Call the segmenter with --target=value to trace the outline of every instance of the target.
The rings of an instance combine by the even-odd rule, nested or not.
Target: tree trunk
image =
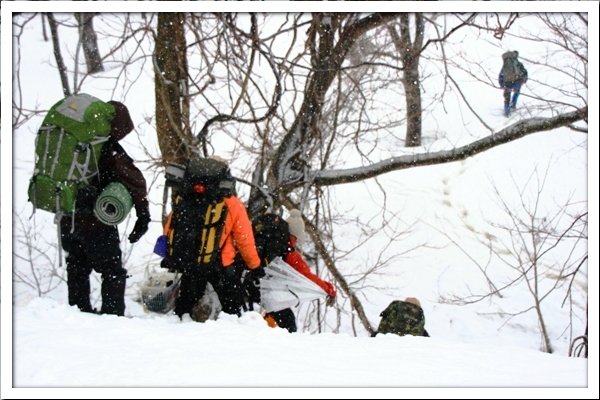
[[[423,46],[423,39],[424,23],[422,13],[414,13],[414,40],[411,40],[410,27],[410,14],[403,14],[400,18],[400,31],[399,36],[393,26],[389,30],[393,40],[402,60],[403,72],[401,80],[403,84],[405,92],[406,110],[406,122],[407,126],[406,130],[405,143],[405,147],[416,147],[421,145],[422,127],[422,122],[421,118],[422,112],[420,85],[419,66],[420,53]]]
[[[187,73],[186,42],[184,32],[184,25],[185,17],[184,13],[158,13],[158,20],[155,50],[153,57],[155,72],[155,90],[156,122],[158,141],[164,163],[185,163],[191,154],[189,146],[192,138],[189,129],[189,115],[183,111],[187,109],[188,99],[184,97],[182,92],[187,86]]]
[[[407,124],[405,142],[405,147],[416,147],[421,145],[422,127],[422,122],[421,117],[422,113],[421,106],[420,80],[418,66],[418,57],[408,53],[404,65],[405,69],[402,80],[406,95],[406,117]]]
[[[87,73],[92,74],[105,71],[104,70],[102,62],[102,58],[99,52],[97,42],[97,37],[93,25],[93,18],[96,13],[74,13],[79,24],[80,40],[82,44],[87,67]]]
[[[66,73],[66,68],[60,49],[60,45],[58,35],[58,29],[56,21],[52,13],[47,13],[48,23],[49,23],[52,40],[53,43],[54,53],[63,89],[63,93],[65,97],[71,94]]]

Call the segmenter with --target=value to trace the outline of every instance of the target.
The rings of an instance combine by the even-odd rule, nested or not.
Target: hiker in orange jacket
[[[244,261],[250,270],[253,270],[260,266],[261,261],[256,251],[252,229],[245,207],[239,198],[232,196],[223,198],[228,210],[228,214],[226,217],[219,244],[221,251],[221,263],[224,268],[228,267],[232,265],[236,254],[236,248],[241,255]],[[172,210],[164,227],[164,234],[168,236],[172,214]]]
[[[193,309],[205,293],[207,283],[211,284],[218,296],[223,311],[229,314],[241,315],[241,310],[244,306],[240,279],[234,259],[238,250],[245,264],[254,278],[259,279],[266,275],[256,250],[252,228],[245,206],[240,199],[233,194],[229,194],[221,198],[224,204],[225,219],[222,223],[222,230],[218,245],[219,252],[218,265],[199,265],[194,261],[184,261],[179,257],[165,258],[161,264],[163,268],[173,269],[182,272],[180,292],[175,304],[175,312],[180,318],[185,314],[193,315]],[[165,227],[165,233],[169,236],[170,225],[173,210]],[[220,163],[227,164],[221,157],[211,157]],[[197,218],[205,218],[202,214]]]

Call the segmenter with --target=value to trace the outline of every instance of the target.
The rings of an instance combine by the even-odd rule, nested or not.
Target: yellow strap
[[[218,246],[216,242],[217,232],[218,227],[213,225],[208,228],[206,226],[212,225],[219,221],[224,207],[224,202],[220,202],[214,206],[210,205],[207,210],[204,223],[205,226],[202,232],[201,239],[201,243],[198,259],[198,263],[209,263],[213,252]]]

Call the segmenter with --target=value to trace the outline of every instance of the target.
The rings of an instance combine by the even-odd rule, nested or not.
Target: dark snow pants
[[[223,311],[230,314],[241,316],[241,310],[244,306],[243,295],[240,278],[236,271],[236,266],[234,265],[225,268],[219,265],[212,266],[212,267],[194,264],[183,267],[179,296],[176,301],[175,312],[180,318],[187,313],[192,315],[192,310],[204,295],[207,282],[210,282],[218,296]]]
[[[503,94],[504,100],[504,106],[505,110],[516,109],[517,105],[517,101],[520,94],[520,90],[522,85],[521,83],[514,83],[516,84],[505,85]],[[512,93],[512,98],[510,97]]]
[[[62,246],[66,254],[68,295],[69,305],[75,305],[83,312],[95,312],[91,305],[90,298],[90,274],[94,271],[98,272],[102,277],[101,289],[102,305],[99,313],[123,316],[125,309],[125,294],[127,271],[122,266],[119,234],[116,226],[97,225],[92,229],[85,229],[76,225],[75,231],[71,234],[69,226],[61,226],[61,233]]]

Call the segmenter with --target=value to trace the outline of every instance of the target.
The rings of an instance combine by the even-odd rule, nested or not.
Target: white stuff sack
[[[327,294],[322,288],[312,281],[301,274],[279,257],[276,257],[265,269],[265,275],[261,280],[260,286],[261,298],[261,306],[268,312],[273,312],[282,310],[287,308],[296,307],[301,303],[321,298],[325,298]]]

